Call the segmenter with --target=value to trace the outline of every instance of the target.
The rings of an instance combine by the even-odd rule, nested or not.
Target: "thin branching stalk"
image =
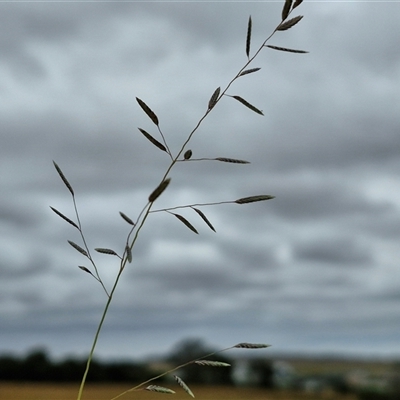
[[[141,390],[143,386],[155,380],[163,377],[185,367],[192,364],[196,363],[196,362],[220,353],[225,352],[234,348],[239,345],[234,345],[236,346],[232,346],[203,355],[202,356],[184,363],[166,371],[161,373],[158,375],[151,378],[127,390],[112,398],[111,400],[115,400],[130,392]],[[265,347],[270,347],[267,345],[262,345]]]
[[[90,261],[94,269],[96,274],[95,277],[101,285],[107,296],[110,297],[110,295],[107,290],[100,276],[97,266],[92,257],[84,235],[83,232],[78,210],[76,202],[75,195],[72,196],[73,200],[73,204],[78,225],[81,238],[85,248],[88,256],[87,257]]]
[[[210,206],[226,204],[232,204],[236,202],[232,201],[220,201],[220,202],[200,203],[195,203],[186,205],[182,205],[171,207],[160,209],[158,209],[150,211],[150,213],[155,213],[159,212],[168,211],[179,209],[189,208],[206,206]]]
[[[197,213],[210,229],[215,230],[213,226],[203,212],[195,207],[212,206],[226,204],[246,204],[273,199],[274,196],[264,194],[239,198],[235,200],[188,204],[153,210],[154,202],[163,194],[172,180],[168,177],[177,162],[198,161],[218,161],[239,164],[248,164],[248,161],[224,157],[211,158],[205,157],[191,159],[192,151],[186,149],[189,143],[211,111],[213,111],[223,97],[231,97],[258,114],[263,115],[262,111],[239,96],[227,93],[235,81],[241,76],[256,72],[261,68],[248,68],[264,48],[269,47],[276,50],[304,53],[304,51],[289,49],[267,45],[267,43],[276,32],[289,29],[301,20],[302,15],[288,20],[290,13],[301,4],[300,0],[294,2],[285,0],[282,12],[282,20],[256,51],[251,56],[251,38],[253,22],[249,16],[246,41],[246,52],[247,60],[237,73],[222,90],[218,87],[209,100],[207,109],[182,144],[175,156],[171,152],[165,136],[160,127],[158,117],[146,103],[137,97],[138,104],[156,126],[161,137],[162,143],[142,128],[138,130],[154,145],[160,150],[167,153],[170,158],[170,162],[163,175],[158,185],[149,196],[147,204],[141,210],[135,221],[131,220],[126,214],[120,212],[121,217],[131,226],[127,236],[123,255],[119,256],[114,250],[105,248],[95,248],[97,252],[120,258],[119,269],[109,292],[102,281],[97,265],[91,254],[83,231],[73,188],[57,164],[54,162],[55,168],[72,196],[76,219],[76,223],[57,210],[52,208],[60,217],[79,230],[83,247],[73,242],[69,241],[72,246],[89,260],[94,270],[94,274],[84,266],[79,267],[89,273],[100,283],[107,296],[107,300],[94,336],[79,389],[77,400],[82,400],[84,390],[96,346],[111,303],[120,279],[126,266],[132,262],[132,251],[145,224],[150,214],[158,213],[163,211],[176,217],[191,230],[198,233],[192,224],[181,215],[171,212],[178,209],[191,209]],[[220,362],[215,362],[201,359],[235,348],[257,349],[267,347],[268,345],[245,343],[241,343],[228,348],[210,353],[198,359],[189,361],[149,379],[111,399],[115,400],[130,392],[143,390],[143,386],[157,379],[196,362],[200,365],[227,366],[228,364]],[[170,389],[150,385],[147,390],[165,393],[173,393]],[[177,382],[192,396],[192,392],[181,378],[176,377]],[[184,159],[180,158],[184,152]]]

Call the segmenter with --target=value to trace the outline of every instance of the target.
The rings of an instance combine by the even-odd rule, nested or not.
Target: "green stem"
[[[83,375],[78,394],[77,400],[81,400],[82,398],[84,388],[86,383],[87,377],[93,357],[93,356],[97,343],[101,330],[115,291],[117,287],[120,278],[127,262],[127,257],[125,256],[121,261],[120,268],[111,291],[108,298],[94,338],[90,352],[87,361],[85,371]],[[147,209],[132,241],[130,248],[132,249],[138,237],[138,235],[144,224],[144,223],[148,216],[152,203],[150,205],[146,205],[143,210]]]
[[[120,269],[111,291],[108,298],[101,318],[97,329],[87,361],[85,371],[83,375],[78,394],[77,400],[81,400],[82,398],[83,392],[86,382],[87,377],[93,357],[93,356],[99,336],[104,322],[115,291],[120,277],[123,269]]]

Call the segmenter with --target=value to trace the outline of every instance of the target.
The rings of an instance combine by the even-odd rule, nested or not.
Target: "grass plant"
[[[162,212],[167,213],[176,218],[191,231],[198,234],[197,230],[191,222],[176,211],[186,208],[193,210],[210,229],[215,231],[214,227],[202,209],[206,207],[227,204],[247,205],[251,203],[271,200],[275,196],[268,194],[258,194],[227,201],[180,205],[169,208],[156,209],[155,204],[160,196],[167,196],[173,170],[177,163],[217,161],[222,163],[247,164],[248,161],[226,157],[208,158],[193,158],[193,152],[189,147],[190,142],[207,116],[214,111],[220,101],[234,99],[254,113],[263,116],[262,111],[242,97],[228,93],[234,83],[245,76],[256,73],[262,68],[256,67],[250,67],[261,51],[268,49],[301,54],[307,51],[280,47],[269,44],[270,39],[278,32],[288,30],[298,23],[303,17],[299,15],[291,18],[291,13],[301,4],[303,0],[285,0],[283,7],[280,21],[272,32],[256,50],[252,53],[252,35],[253,25],[251,15],[248,19],[245,44],[246,61],[236,74],[224,88],[217,87],[205,105],[205,111],[194,127],[188,134],[177,152],[173,153],[168,144],[168,136],[161,128],[157,114],[141,98],[136,98],[138,105],[154,125],[158,138],[143,128],[138,128],[140,133],[154,146],[167,155],[170,161],[165,171],[160,172],[159,183],[149,195],[138,215],[133,219],[124,212],[120,212],[120,216],[130,227],[121,253],[109,248],[95,248],[94,252],[89,248],[79,214],[75,192],[72,185],[57,163],[54,162],[55,169],[71,195],[76,217],[71,219],[52,206],[51,208],[55,213],[79,232],[81,243],[77,244],[69,239],[69,244],[86,258],[89,266],[78,266],[81,270],[91,275],[102,287],[106,297],[104,309],[95,333],[78,393],[77,400],[82,400],[85,386],[90,367],[101,330],[120,280],[126,268],[132,268],[134,261],[133,252],[138,239],[148,219],[158,213]],[[214,353],[203,356],[203,358],[189,361],[127,390],[111,399],[115,400],[130,392],[144,390],[161,393],[175,393],[171,389],[155,385],[151,382],[164,375],[173,373],[190,364],[197,364],[201,367],[225,367],[230,366],[225,363],[207,360]],[[114,282],[110,287],[106,287],[94,257],[95,252],[103,255],[115,257],[119,267]],[[259,349],[269,347],[265,344],[240,343],[217,352],[217,353],[235,348]],[[194,397],[190,388],[179,376],[174,375],[176,382],[188,395]]]

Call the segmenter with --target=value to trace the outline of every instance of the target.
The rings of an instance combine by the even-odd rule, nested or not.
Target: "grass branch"
[[[161,137],[162,144],[149,133],[143,129],[139,128],[140,132],[154,145],[170,156],[170,163],[162,174],[158,184],[150,194],[147,201],[134,221],[125,214],[120,212],[121,217],[131,226],[127,235],[123,254],[120,256],[111,249],[95,248],[100,253],[117,256],[120,260],[119,269],[109,292],[103,282],[98,268],[92,256],[83,231],[73,188],[57,164],[53,163],[60,177],[71,194],[76,217],[76,223],[56,210],[52,208],[55,213],[79,230],[82,241],[83,247],[71,242],[72,246],[88,258],[95,272],[93,275],[86,267],[79,267],[89,273],[100,283],[107,296],[106,302],[95,333],[80,385],[77,400],[82,400],[85,386],[99,337],[119,282],[123,272],[127,265],[132,263],[132,252],[150,214],[165,212],[174,215],[189,228],[197,234],[197,230],[182,216],[171,211],[190,208],[196,212],[211,229],[216,231],[203,212],[195,207],[202,207],[229,204],[245,204],[274,199],[271,195],[261,195],[244,197],[236,200],[189,204],[157,209],[153,209],[155,203],[160,196],[169,191],[170,177],[171,171],[178,162],[197,161],[217,161],[238,164],[248,164],[248,161],[224,157],[210,158],[206,157],[191,159],[192,151],[187,149],[188,145],[205,120],[223,98],[232,97],[256,113],[263,115],[262,111],[255,107],[240,96],[227,94],[227,92],[238,78],[257,71],[261,68],[248,68],[258,56],[262,50],[267,48],[267,42],[273,37],[276,32],[286,30],[297,24],[303,17],[297,17],[287,20],[293,9],[300,5],[302,1],[285,1],[282,12],[282,20],[272,32],[257,49],[253,55],[250,54],[253,23],[251,16],[248,21],[245,52],[246,52],[246,61],[234,76],[229,81],[223,89],[219,87],[215,90],[208,102],[208,106],[186,138],[175,155],[173,155],[167,143],[166,137],[160,127],[158,116],[143,100],[136,98],[137,102],[144,112],[156,126]],[[143,390],[143,386],[157,379],[202,359],[233,348],[259,349],[268,346],[246,343],[240,344],[207,354],[200,358],[191,360],[149,379],[111,399],[115,400],[128,393],[139,390]],[[272,45],[273,50],[282,49]]]

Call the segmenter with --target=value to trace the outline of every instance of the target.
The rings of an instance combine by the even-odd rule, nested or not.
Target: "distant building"
[[[268,359],[245,359],[241,358],[234,361],[232,365],[232,379],[235,385],[242,386],[254,386],[288,388],[292,387],[296,379],[296,374],[294,369],[288,362],[282,361],[276,361]]]

